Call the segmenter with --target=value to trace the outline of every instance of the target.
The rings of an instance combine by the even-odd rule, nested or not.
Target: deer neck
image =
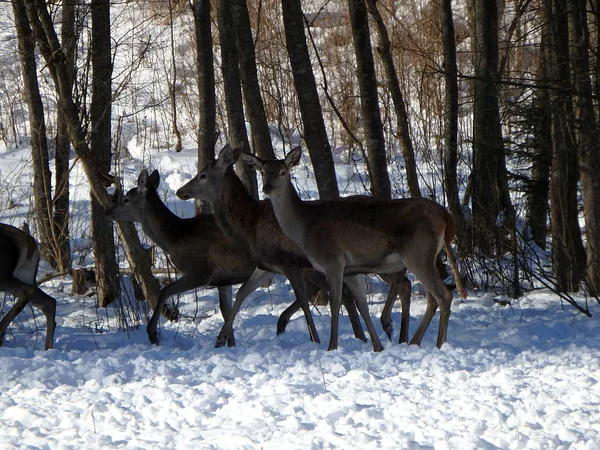
[[[300,198],[291,182],[292,181],[288,181],[283,188],[271,194],[270,198],[275,215],[282,230],[286,235],[303,249],[306,221],[310,214],[309,207]]]
[[[149,206],[145,212],[142,224],[142,228],[145,234],[165,252],[170,253],[174,243],[177,238],[181,237],[178,231],[181,229],[180,224],[183,220],[174,214],[160,199],[156,193],[149,195]]]
[[[244,238],[249,235],[249,231],[256,222],[257,207],[258,202],[252,198],[239,178],[234,172],[232,167],[228,167],[224,177],[222,192],[218,199],[213,203],[213,207],[218,224],[225,233]]]

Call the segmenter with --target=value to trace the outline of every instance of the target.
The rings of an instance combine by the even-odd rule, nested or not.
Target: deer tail
[[[450,245],[451,242],[457,234],[457,228],[456,221],[448,211],[444,209],[446,223],[445,240],[444,244],[448,259],[453,271],[457,289],[462,299],[467,299],[467,293],[462,282],[458,269],[456,259]]]

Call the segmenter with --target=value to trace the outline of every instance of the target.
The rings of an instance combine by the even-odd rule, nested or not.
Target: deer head
[[[224,146],[216,160],[210,162],[198,172],[199,173],[177,191],[177,196],[183,200],[188,200],[192,198],[200,199],[213,204],[219,197],[222,191],[224,177],[226,170],[234,164],[238,159],[243,147],[243,142],[234,147],[229,144]]]
[[[136,222],[142,222],[146,207],[149,192],[155,193],[160,183],[160,177],[159,172],[155,169],[150,176],[144,168],[138,177],[137,186],[129,191],[123,196],[121,189],[116,190],[114,198],[115,204],[105,212],[105,217],[112,220],[120,220]]]
[[[297,147],[290,151],[284,160],[278,161],[268,161],[268,164],[257,156],[247,153],[241,153],[241,157],[245,163],[255,170],[259,171],[262,175],[263,187],[263,193],[268,196],[274,195],[282,190],[290,181],[290,170],[300,162],[301,154],[301,147]]]

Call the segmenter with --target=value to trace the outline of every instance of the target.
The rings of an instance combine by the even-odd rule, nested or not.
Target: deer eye
[[[123,201],[124,205],[125,204],[129,203],[130,200],[128,198],[124,198]]]
[[[281,170],[279,174],[280,176],[284,176],[286,175],[286,171],[285,170]]]
[[[207,177],[207,175],[203,173],[204,174],[200,174],[199,177],[200,180],[205,180]]]

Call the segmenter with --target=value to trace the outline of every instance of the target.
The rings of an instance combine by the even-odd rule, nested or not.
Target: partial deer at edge
[[[291,182],[290,170],[300,162],[301,150],[298,146],[288,154],[284,160],[264,161],[254,155],[242,153],[243,160],[262,174],[264,193],[270,197],[276,217],[283,231],[302,248],[315,268],[326,275],[331,291],[331,332],[329,350],[337,349],[338,343],[338,328],[341,288],[344,275],[360,273],[395,273],[407,268],[421,281],[427,292],[427,309],[410,344],[419,344],[438,306],[440,310],[440,322],[436,346],[441,347],[446,340],[452,298],[452,294],[443,282],[435,267],[435,259],[444,245],[451,257],[449,244],[456,234],[455,221],[445,208],[429,199],[399,199],[387,201],[370,200],[349,202],[333,201],[311,204],[301,200]],[[365,307],[366,299],[355,299]]]
[[[0,223],[0,291],[7,292],[16,298],[16,302],[6,315],[0,322],[0,345],[2,345],[7,328],[10,324],[29,302],[34,306],[42,311],[46,318],[47,326],[45,345],[46,350],[53,348],[55,325],[56,300],[37,287],[36,279],[40,258],[37,242],[32,236],[10,225]]]
[[[182,274],[178,279],[161,289],[158,301],[147,329],[150,342],[156,345],[159,340],[157,327],[160,316],[167,299],[177,294],[203,286],[214,286],[218,289],[221,313],[226,321],[231,314],[231,284],[247,283],[239,289],[249,294],[271,278],[272,274],[261,271],[251,278],[257,268],[246,248],[224,235],[217,225],[213,215],[200,214],[192,218],[181,218],[170,211],[156,193],[161,177],[156,169],[150,176],[145,169],[139,175],[136,187],[128,191],[126,195],[118,198],[114,206],[106,211],[106,217],[112,220],[125,220],[141,223],[142,229],[148,237],[167,253],[175,266]],[[233,333],[226,341],[229,346],[236,345]]]

